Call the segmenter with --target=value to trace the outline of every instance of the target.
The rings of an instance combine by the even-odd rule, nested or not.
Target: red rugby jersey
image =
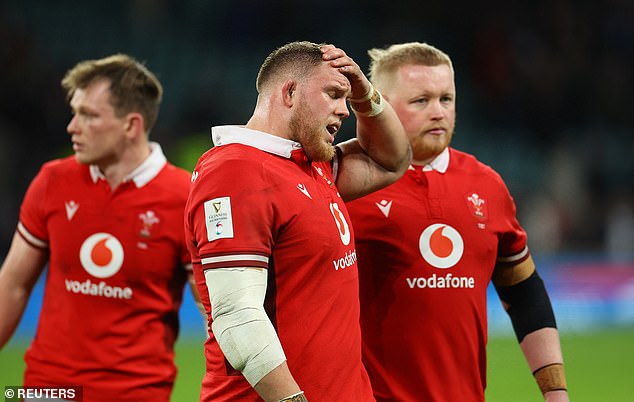
[[[189,254],[185,245],[182,218],[190,181],[190,173],[167,163],[159,145],[152,144],[152,154],[122,184],[112,191],[95,166],[81,165],[72,157],[46,163],[32,182],[22,203],[18,233],[35,247],[47,248],[50,253],[43,303],[35,337],[26,354],[25,385],[83,385],[84,401],[168,401],[176,374],[173,347],[178,331],[178,312],[189,267]]]
[[[471,155],[449,148],[425,168],[411,167],[399,181],[384,189],[347,204],[356,234],[360,282],[363,355],[377,400],[392,401],[483,401],[486,382],[486,359],[487,325],[486,292],[496,261],[519,262],[528,257],[525,233],[517,221],[514,202],[500,176]]]
[[[186,210],[186,234],[192,257],[194,273],[200,294],[207,313],[211,310],[204,274],[204,270],[222,267],[261,267],[269,270],[265,309],[279,336],[291,372],[309,400],[321,401],[332,400],[364,401],[373,400],[368,377],[361,361],[357,265],[353,234],[346,208],[335,186],[330,163],[310,163],[298,143],[256,131],[234,126],[213,127],[212,134],[216,146],[201,157],[194,172],[194,178]],[[210,329],[209,338],[205,344],[207,365],[201,393],[201,401],[235,400],[252,401],[261,399],[244,378],[227,363]]]

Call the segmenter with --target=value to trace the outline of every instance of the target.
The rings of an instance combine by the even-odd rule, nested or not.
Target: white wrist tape
[[[349,98],[350,106],[357,116],[363,116],[372,117],[382,113],[385,107],[385,101],[380,92],[370,85],[370,91],[363,98]]]
[[[267,282],[267,271],[263,269],[251,268],[219,268],[204,271],[212,309],[212,331],[225,357],[233,367],[241,372],[250,384],[254,386],[267,374],[286,360],[279,338],[263,307]]]
[[[370,83],[369,91],[362,97],[358,98],[349,98],[350,102],[358,103],[362,103],[367,101],[371,99],[375,90],[373,85]]]
[[[278,402],[306,402],[308,401],[303,391],[300,391],[300,392],[290,395],[279,400]]]

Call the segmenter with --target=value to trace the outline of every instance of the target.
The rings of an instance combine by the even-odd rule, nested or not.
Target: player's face
[[[349,116],[349,112],[346,101],[350,88],[347,78],[325,63],[316,70],[314,75],[299,84],[295,108],[289,122],[289,126],[294,140],[300,143],[308,157],[313,161],[328,161],[332,159],[335,153],[333,143],[337,132],[341,126],[342,121]]]
[[[431,66],[415,65],[404,65],[398,69],[392,85],[384,94],[398,115],[408,135],[413,152],[413,161],[417,164],[425,164],[431,160],[449,146],[454,131],[456,114],[455,107],[455,87],[453,73],[448,65]]]
[[[67,131],[71,136],[72,146],[76,158],[80,163],[95,164],[103,169],[107,165],[116,163],[126,145],[126,126],[128,122],[126,117],[117,117],[114,109],[110,102],[110,85],[108,81],[102,80],[93,83],[87,87],[75,91],[70,101],[73,116],[67,127]]]

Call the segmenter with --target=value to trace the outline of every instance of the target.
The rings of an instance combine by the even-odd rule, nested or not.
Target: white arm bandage
[[[263,307],[266,292],[267,280],[267,273],[266,269],[248,268],[218,268],[205,270],[205,276],[212,309],[212,330],[219,345],[226,358],[233,367],[241,372],[250,384],[254,386],[267,374],[286,360],[279,338]]]

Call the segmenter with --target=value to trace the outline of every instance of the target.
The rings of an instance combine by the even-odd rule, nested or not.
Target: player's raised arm
[[[347,201],[357,198],[393,183],[400,178],[409,165],[411,157],[410,145],[402,125],[392,107],[384,100],[379,91],[372,86],[359,67],[344,51],[331,45],[325,45],[322,49],[324,59],[346,77],[351,85],[349,100],[357,119],[356,138],[337,145],[341,151],[337,169],[337,185],[342,198]]]

